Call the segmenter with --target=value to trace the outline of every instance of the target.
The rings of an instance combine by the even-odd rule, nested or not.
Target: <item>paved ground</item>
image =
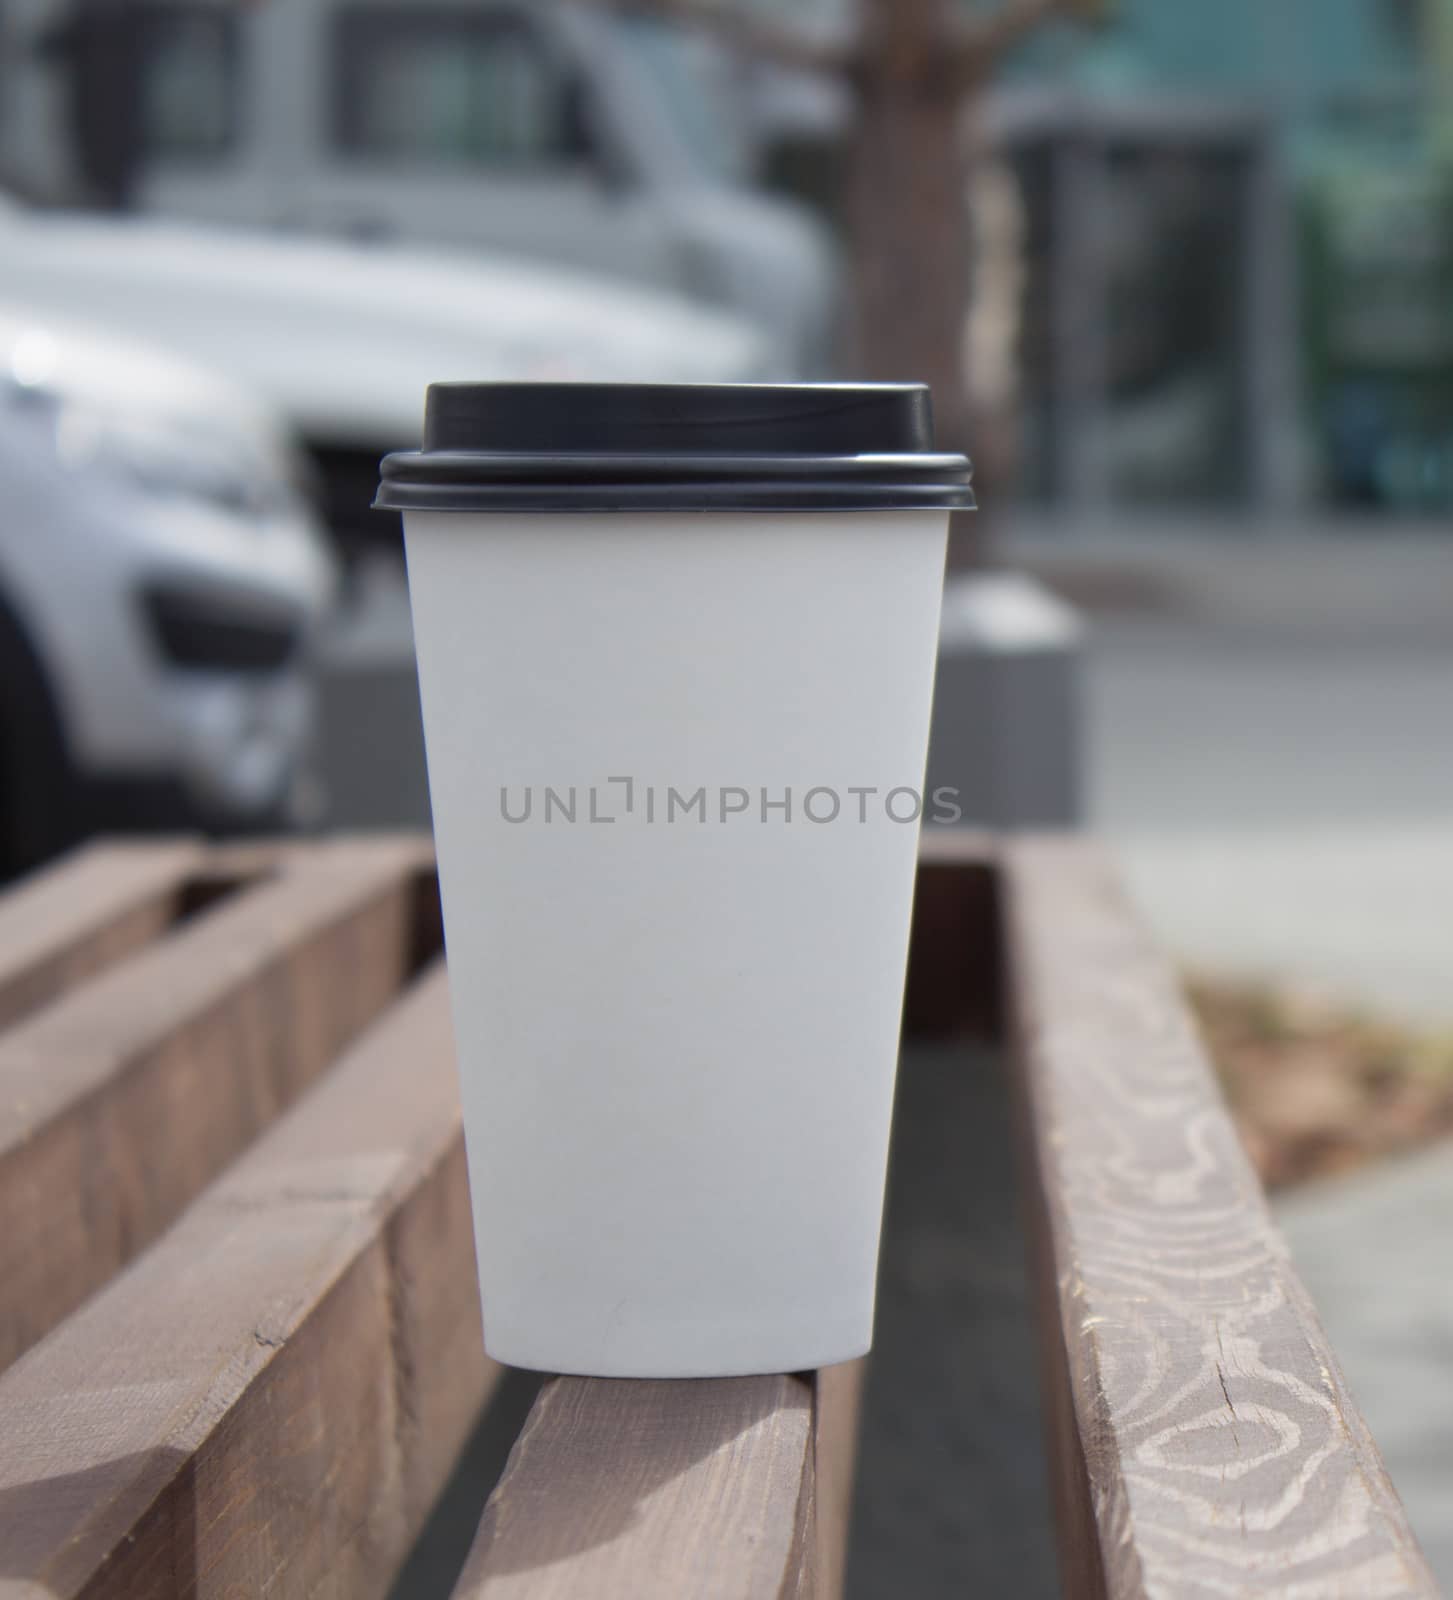
[[[1309,1187],[1278,1207],[1278,1215],[1358,1401],[1385,1456],[1416,1531],[1444,1588],[1453,1593],[1453,1275],[1449,1241],[1453,1228],[1453,1147],[1445,1146],[1357,1177]]]
[[[1372,1004],[1453,1022],[1453,571],[1453,540],[1384,534],[1378,537],[1291,539],[1254,545],[1195,537],[1016,542],[1014,553],[1086,606],[1091,626],[1086,689],[1091,817],[1116,843],[1143,906],[1163,939],[1190,962],[1229,970],[1291,977]]]
[[[1103,620],[1092,635],[1088,682],[1093,817],[1119,847],[1133,888],[1161,935],[1189,962],[1231,971],[1296,979],[1393,1012],[1453,1023],[1453,646],[1399,637],[1317,640],[1190,625],[1179,631]],[[1445,593],[1453,616],[1452,571]]]
[[[1453,825],[1419,819],[1400,825],[1314,823],[1302,829],[1285,822],[1238,831],[1190,830],[1182,833],[1127,831],[1114,840],[1126,876],[1145,914],[1186,965],[1225,974],[1282,978],[1366,1007],[1440,1028],[1453,1027]]]
[[[1188,622],[1179,628],[1101,619],[1091,628],[1090,691],[1091,801],[1100,822],[1122,830],[1227,831],[1313,824],[1373,828],[1447,818],[1453,782],[1453,646],[1391,634],[1376,638],[1320,639]],[[1453,615],[1453,576],[1450,571],[1448,602]]]

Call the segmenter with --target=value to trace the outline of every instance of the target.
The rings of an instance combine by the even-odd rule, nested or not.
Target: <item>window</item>
[[[353,155],[448,166],[516,168],[578,161],[586,153],[570,87],[536,29],[524,19],[442,8],[351,6],[338,14],[334,129],[339,148]]]
[[[162,4],[145,4],[139,15],[143,44],[139,83],[141,138],[148,156],[196,161],[214,159],[226,153],[236,140],[238,115],[238,19],[216,4]]]
[[[1382,0],[1379,8],[1383,25],[1400,47],[1415,51],[1422,41],[1425,32],[1423,14],[1424,8],[1420,0]]]
[[[623,14],[616,20],[620,35],[638,66],[645,71],[688,154],[696,175],[709,182],[739,183],[748,175],[751,164],[749,141],[733,122],[719,58],[714,58],[709,43],[646,17]]]

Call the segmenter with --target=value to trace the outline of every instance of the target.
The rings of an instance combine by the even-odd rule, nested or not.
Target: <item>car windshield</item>
[[[748,160],[744,137],[735,123],[728,104],[730,92],[723,76],[727,69],[720,53],[707,42],[646,18],[621,17],[618,28],[635,61],[651,76],[683,146],[701,178],[718,183],[738,184],[746,179]]]

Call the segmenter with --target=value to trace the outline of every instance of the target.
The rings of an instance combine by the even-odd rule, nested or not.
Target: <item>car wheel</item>
[[[42,863],[74,841],[81,830],[76,784],[71,772],[58,707],[44,668],[24,626],[11,605],[0,594],[0,876],[9,877]]]

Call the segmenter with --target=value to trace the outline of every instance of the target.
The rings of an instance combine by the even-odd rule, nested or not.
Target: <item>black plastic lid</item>
[[[487,383],[434,385],[428,390],[423,450],[385,457],[376,507],[394,511],[537,512],[973,510],[969,459],[934,451],[930,394],[924,385],[642,385]]]

